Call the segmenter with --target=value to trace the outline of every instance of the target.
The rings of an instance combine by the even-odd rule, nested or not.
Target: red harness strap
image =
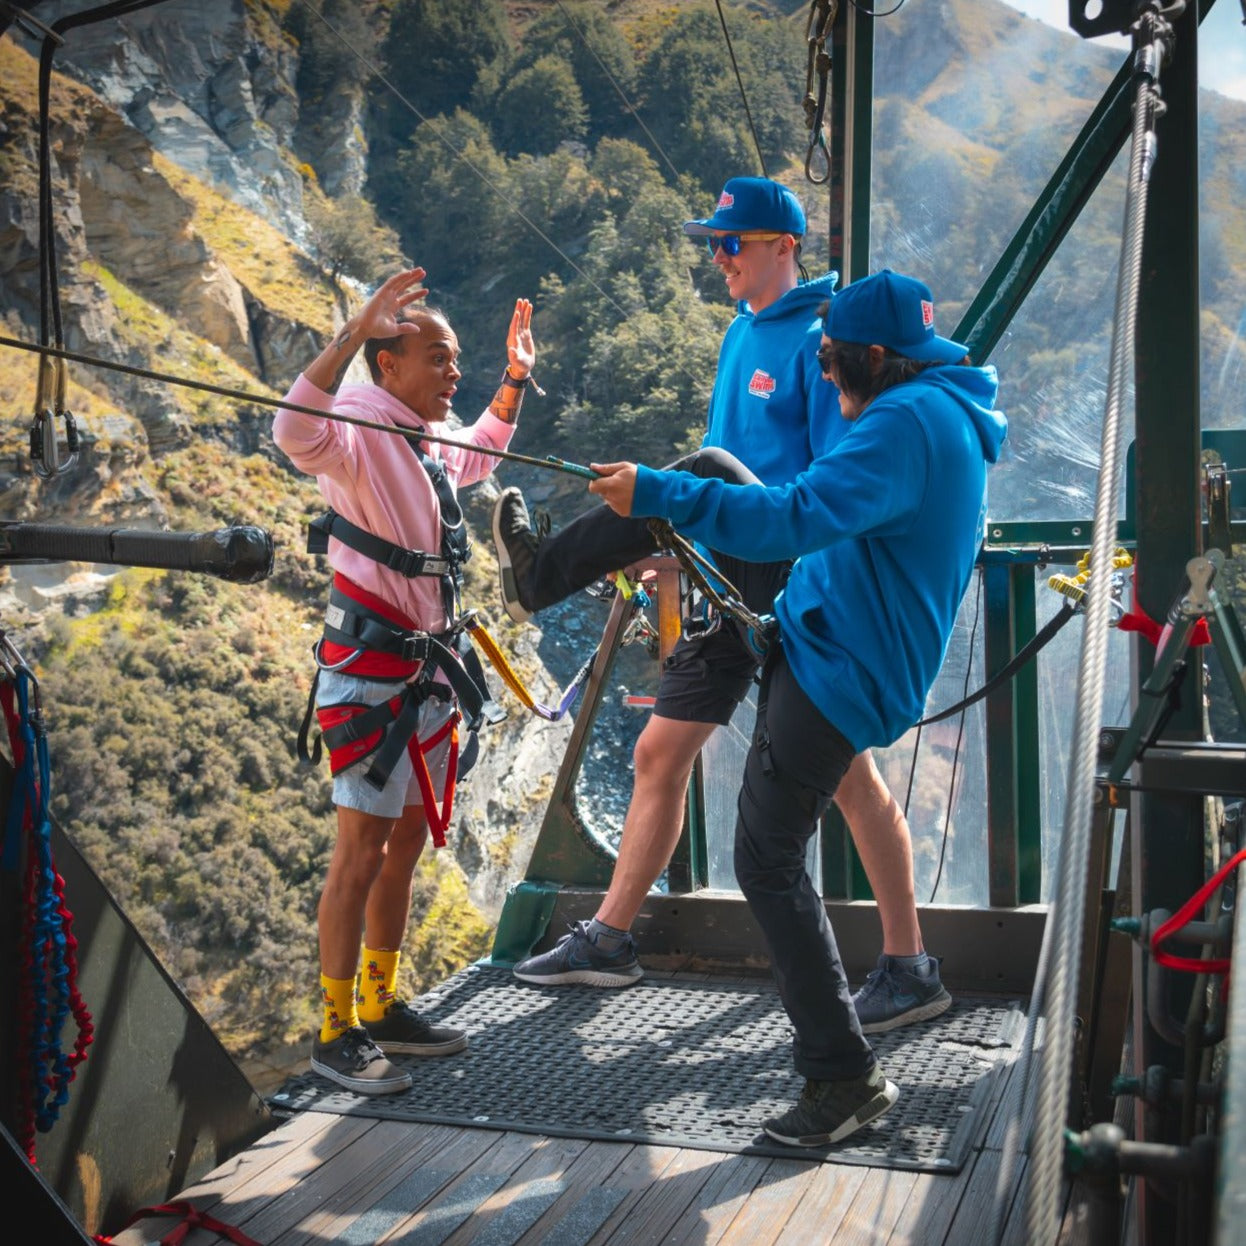
[[[260,1246],[260,1244],[237,1228],[200,1211],[187,1201],[175,1201],[138,1210],[123,1227],[121,1231],[127,1229],[141,1219],[159,1215],[177,1215],[182,1217],[181,1221],[159,1240],[161,1246],[179,1246],[194,1228],[201,1228],[224,1236],[238,1246]],[[112,1242],[113,1238],[96,1234],[93,1240],[106,1246]]]
[[[413,733],[406,746],[421,793],[430,833],[435,847],[445,847],[445,834],[451,821],[459,751],[457,727],[460,715],[456,708],[443,726],[424,742]],[[348,702],[318,708],[316,712],[323,736],[329,747],[330,769],[334,775],[376,752],[383,742],[386,730],[398,715],[410,691],[405,690],[377,706]],[[425,755],[443,741],[449,733],[450,741],[443,801],[439,809]],[[375,726],[361,732],[352,731],[347,724],[366,715]]]

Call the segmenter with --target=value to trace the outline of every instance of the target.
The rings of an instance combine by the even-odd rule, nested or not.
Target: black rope
[[[947,806],[935,879],[931,891],[929,903],[933,904],[941,879],[949,836],[956,786],[956,779],[960,761],[965,725],[965,717],[962,709],[954,752],[948,791]],[[967,693],[983,597],[983,577],[980,571],[974,618],[970,633],[969,658],[966,667],[964,689]]]
[[[763,177],[768,177],[767,171],[758,136],[753,120],[746,93],[737,62],[722,6],[721,0],[715,0],[718,13],[747,119],[757,153]]]
[[[923,718],[916,726],[931,725],[962,711],[986,696],[1012,677],[1049,642],[1077,611],[1077,605],[1065,598],[1060,612],[1056,615],[998,672],[973,694],[936,714]]]
[[[494,457],[595,480],[598,474],[587,467],[551,456],[541,458],[481,445],[470,445],[460,440],[409,428],[385,424],[246,391],[170,375],[131,365],[124,365],[63,349],[37,345],[0,335],[0,345],[128,374],[142,378],[220,395],[234,400],[279,409],[284,409],[404,437],[462,447]]]

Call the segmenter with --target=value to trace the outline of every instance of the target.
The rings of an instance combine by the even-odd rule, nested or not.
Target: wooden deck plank
[[[568,1172],[589,1144],[586,1139],[550,1138],[531,1136],[528,1156],[515,1169],[506,1183],[482,1205],[470,1224],[462,1226],[446,1239],[446,1246],[465,1246],[470,1242],[495,1242],[509,1246],[525,1234],[564,1194],[568,1185]]]
[[[376,1120],[338,1116],[322,1120],[292,1121],[267,1134],[258,1143],[260,1162],[254,1162],[255,1147],[225,1164],[178,1197],[178,1201],[190,1201],[198,1211],[207,1212],[219,1221],[242,1228],[266,1207],[290,1197],[305,1183],[317,1184],[322,1166],[377,1126]],[[116,1246],[142,1246],[167,1232],[177,1219],[151,1218],[135,1226],[139,1236],[117,1235]],[[220,1241],[218,1233],[194,1228],[184,1239],[185,1246],[213,1246]]]
[[[326,1202],[340,1204],[344,1202],[367,1207],[377,1201],[373,1188],[378,1165],[389,1166],[395,1145],[411,1146],[410,1130],[394,1129],[392,1122],[372,1122],[376,1127],[354,1138],[350,1145],[322,1158],[311,1179],[302,1181],[279,1199],[263,1204],[250,1215],[244,1214],[245,1203],[234,1210],[232,1195],[221,1202],[222,1218],[244,1229],[246,1233],[267,1246],[294,1231],[307,1219],[319,1215]],[[217,1239],[210,1236],[203,1241],[216,1243]],[[192,1246],[192,1239],[187,1239],[187,1246]]]
[[[687,1153],[679,1148],[658,1146],[637,1146],[610,1176],[610,1187],[627,1191],[613,1212],[588,1240],[591,1246],[604,1246],[631,1217],[640,1203],[651,1196],[655,1186],[679,1176],[679,1165]],[[616,1243],[627,1243],[625,1234],[614,1239]]]
[[[869,1171],[865,1167],[822,1163],[815,1168],[812,1177],[802,1196],[788,1217],[778,1241],[796,1246],[806,1243],[830,1243],[836,1241],[835,1233],[838,1225],[843,1222]]]
[[[371,1212],[370,1224],[392,1223],[400,1212],[408,1211],[417,1199],[438,1189],[431,1161],[442,1154],[455,1140],[460,1131],[452,1126],[420,1126],[417,1131],[405,1122],[384,1121],[381,1128],[361,1138],[354,1147],[349,1169],[340,1172],[338,1178],[317,1191],[316,1205],[293,1224],[270,1236],[264,1246],[317,1246],[327,1241],[341,1241],[365,1231],[355,1223]],[[418,1181],[411,1181],[412,1173],[418,1173]]]
[[[866,1175],[834,1236],[828,1240],[836,1246],[877,1246],[888,1241],[916,1184],[918,1174],[912,1171],[866,1168]]]
[[[794,1210],[814,1181],[818,1167],[806,1160],[790,1159],[774,1159],[769,1164],[718,1241],[721,1246],[770,1246],[779,1240]]]
[[[729,1156],[714,1170],[697,1200],[672,1227],[663,1243],[695,1243],[699,1246],[709,1246],[720,1241],[766,1171],[770,1161],[760,1156]]]
[[[444,1171],[450,1175],[433,1196],[424,1200],[376,1240],[394,1246],[440,1246],[496,1192],[504,1186],[512,1175],[544,1140],[540,1135],[512,1132],[493,1131],[486,1145],[478,1148],[470,1160],[465,1160],[470,1132],[464,1130],[454,1145],[461,1152],[454,1157],[447,1151],[433,1158],[434,1171]],[[480,1135],[491,1131],[473,1131]]]
[[[601,1239],[615,1246],[643,1241],[661,1242],[689,1207],[697,1201],[718,1164],[733,1158],[725,1153],[683,1148],[676,1158],[648,1188],[632,1208],[620,1233]]]
[[[645,1150],[631,1143],[591,1142],[565,1172],[565,1190],[517,1242],[516,1246],[544,1246],[548,1243],[561,1243],[565,1246],[577,1246],[591,1239],[626,1199],[638,1197],[638,1191],[654,1174],[636,1161],[635,1152]],[[675,1148],[664,1148],[664,1158],[654,1161],[655,1168],[672,1161],[676,1153]]]

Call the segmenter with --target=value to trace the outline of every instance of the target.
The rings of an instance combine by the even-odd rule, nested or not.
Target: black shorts
[[[725,620],[716,631],[706,636],[679,640],[663,665],[653,711],[654,716],[682,721],[726,725],[753,683],[760,660],[743,638],[737,625]]]

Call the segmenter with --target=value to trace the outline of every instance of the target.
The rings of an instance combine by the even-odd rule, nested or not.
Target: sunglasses
[[[820,368],[823,374],[829,373],[834,359],[834,346],[830,343],[819,348],[816,353],[816,357]]]
[[[767,232],[758,232],[745,235],[738,234],[712,235],[707,236],[706,241],[710,256],[714,258],[720,248],[727,256],[737,256],[740,252],[742,243],[748,241],[770,241],[783,237],[783,233]]]

